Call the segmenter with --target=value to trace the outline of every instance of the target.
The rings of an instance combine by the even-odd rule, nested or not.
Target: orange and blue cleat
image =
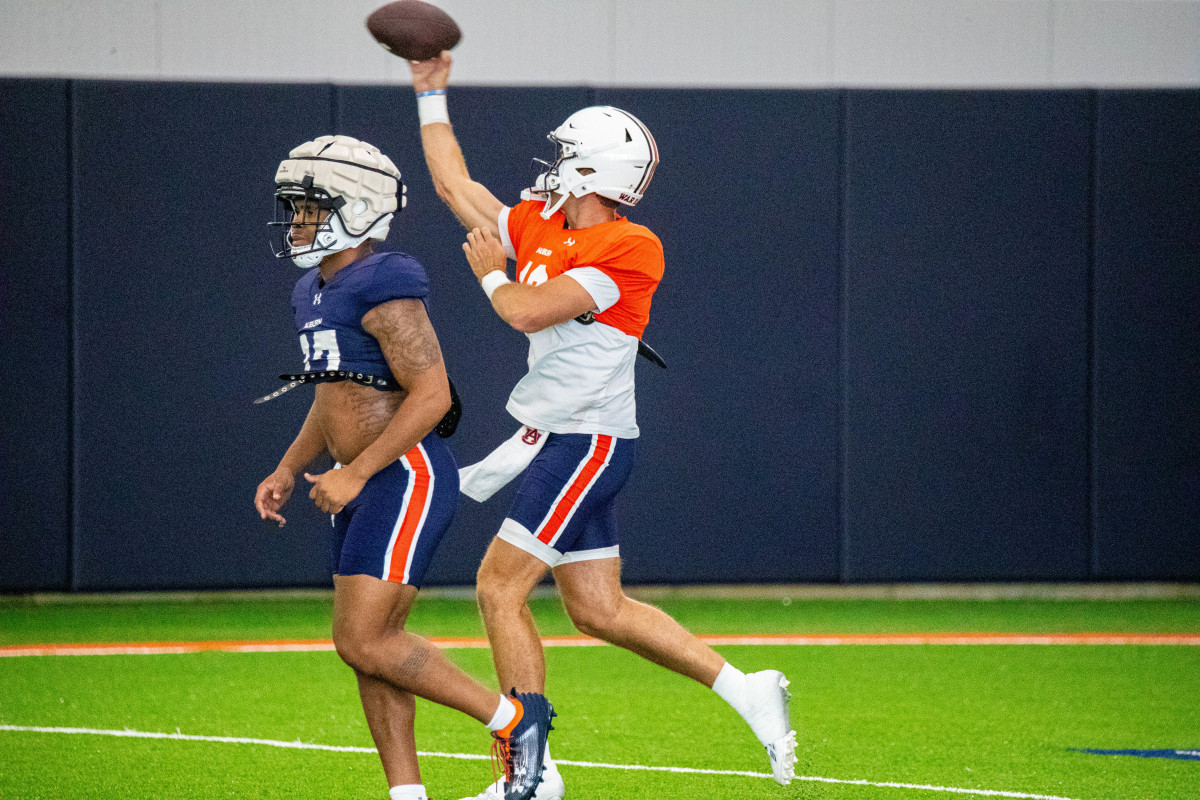
[[[502,730],[494,732],[493,757],[504,772],[504,800],[531,800],[541,781],[548,736],[553,727],[551,721],[556,715],[552,706],[545,696],[535,693],[517,693],[514,687],[510,692],[510,697],[517,709],[517,714],[511,723]]]

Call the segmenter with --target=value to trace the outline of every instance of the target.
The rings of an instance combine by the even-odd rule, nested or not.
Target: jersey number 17
[[[311,342],[308,333],[301,333],[299,337],[304,360],[304,372],[312,371],[312,362],[326,360],[325,370],[331,371],[338,370],[340,363],[340,354],[335,330],[319,330],[311,333]]]

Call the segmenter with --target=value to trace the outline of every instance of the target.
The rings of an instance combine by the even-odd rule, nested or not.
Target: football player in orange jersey
[[[499,317],[530,337],[529,371],[512,392],[507,409],[524,427],[485,462],[463,470],[463,492],[481,500],[529,464],[515,501],[478,570],[477,594],[502,688],[544,693],[545,658],[526,597],[551,569],[567,612],[579,631],[620,646],[712,688],[745,719],[768,752],[775,780],[785,785],[794,777],[795,733],[789,721],[787,679],[775,669],[745,675],[660,610],[627,597],[622,589],[614,503],[632,468],[639,431],[635,420],[634,365],[654,292],[663,274],[663,248],[656,235],[619,214],[621,205],[634,206],[646,191],[660,157],[650,130],[630,113],[608,106],[580,109],[548,136],[557,152],[520,203],[509,208],[471,177],[449,122],[445,93],[452,63],[448,51],[436,58],[411,63],[426,160],[438,194],[469,231],[463,252]],[[566,790],[547,748],[536,800],[560,799]],[[477,797],[486,800],[500,795],[499,781]],[[507,274],[508,259],[516,261],[515,282]]]

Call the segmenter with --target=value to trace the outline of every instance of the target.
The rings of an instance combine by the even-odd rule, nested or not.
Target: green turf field
[[[1200,646],[859,645],[855,646],[728,646],[721,651],[742,670],[780,668],[792,678],[794,719],[800,735],[798,776],[866,784],[798,780],[786,789],[760,777],[563,765],[569,798],[852,798],[856,800],[965,797],[961,790],[989,791],[992,797],[1050,796],[1086,800],[1200,798],[1200,761],[1083,754],[1073,749],[1199,750],[1200,740]],[[168,733],[371,748],[351,674],[334,653],[205,653],[182,655],[0,657],[0,725]],[[258,744],[0,730],[0,798],[386,798],[386,786],[373,753],[290,749]],[[558,760],[764,773],[768,762],[744,724],[711,692],[613,647],[548,648],[549,694],[561,713],[551,745]],[[678,594],[655,600],[687,626],[704,633],[919,632],[1200,632],[1200,604],[1196,600],[1060,601],[715,600]],[[116,602],[44,602],[0,597],[0,644],[329,638],[330,609],[325,595],[218,597]],[[418,741],[422,751],[483,755],[490,741],[477,722],[424,702],[418,712]],[[474,794],[492,779],[487,761],[423,757],[424,781],[436,800]],[[426,597],[413,613],[409,628],[432,636],[472,636],[482,634],[471,600]],[[573,632],[553,597],[532,603],[543,634]],[[487,650],[453,650],[450,657],[481,680],[494,684]]]

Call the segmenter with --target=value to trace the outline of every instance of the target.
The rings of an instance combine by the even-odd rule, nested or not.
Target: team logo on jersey
[[[576,241],[572,238],[569,238],[563,242],[567,247],[572,246],[575,242]]]
[[[319,326],[323,322],[323,318],[317,318],[305,324],[303,327],[304,330],[310,329]]]
[[[540,438],[541,433],[538,429],[527,427],[525,432],[521,437],[523,442],[529,445],[536,445]]]
[[[321,301],[322,295],[321,293],[315,293],[313,300],[313,305],[320,305]]]
[[[554,253],[552,251],[546,248],[542,247],[538,247],[536,251],[539,255],[550,256]]]
[[[584,325],[589,325],[595,322],[595,315],[593,311],[589,311],[575,318],[576,321]]]

